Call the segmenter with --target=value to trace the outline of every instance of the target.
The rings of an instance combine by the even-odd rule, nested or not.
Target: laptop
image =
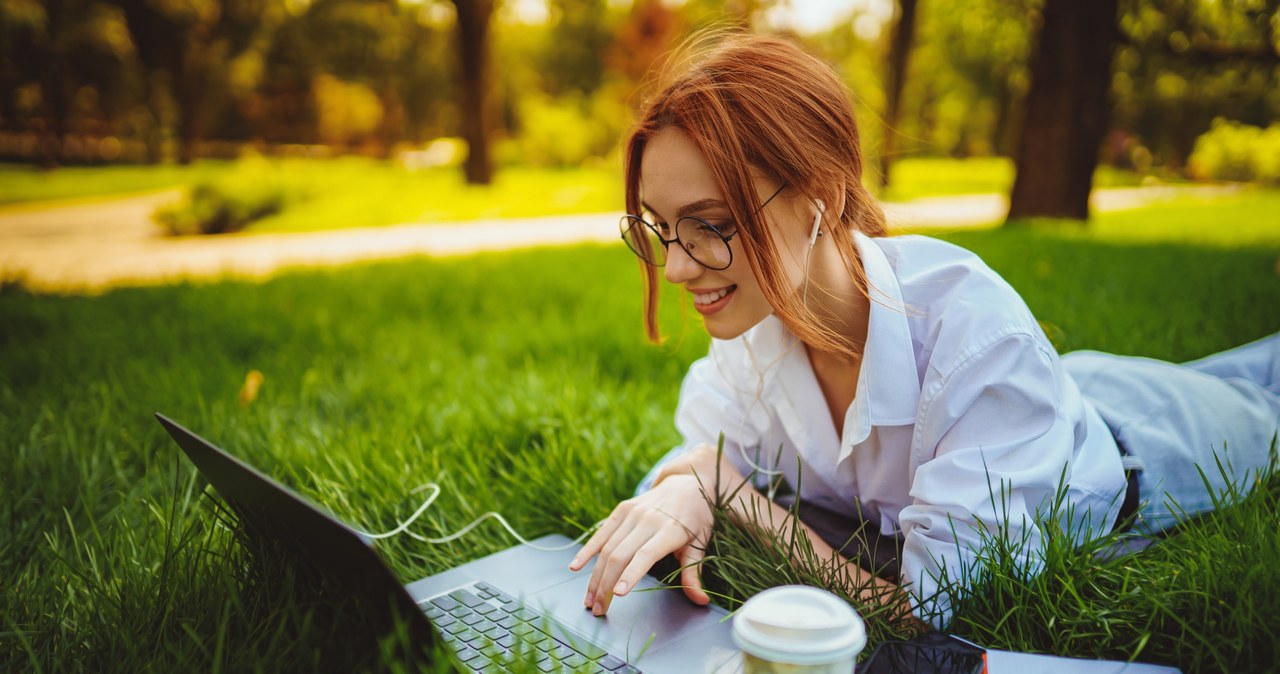
[[[679,591],[648,575],[629,595],[614,601],[606,617],[596,618],[581,605],[591,573],[590,566],[576,573],[566,569],[578,547],[549,553],[518,545],[403,586],[379,555],[371,540],[283,485],[159,413],[156,418],[238,517],[244,529],[271,541],[285,563],[308,575],[323,577],[373,617],[376,626],[408,625],[410,643],[424,652],[442,640],[473,671],[500,671],[515,657],[544,671],[586,671],[596,674],[741,672],[741,654],[732,642],[728,612],[716,606],[697,607]],[[551,534],[533,541],[544,548],[567,545],[569,538]]]

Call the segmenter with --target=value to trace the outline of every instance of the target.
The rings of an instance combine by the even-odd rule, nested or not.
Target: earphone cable
[[[536,550],[551,552],[565,550],[579,544],[598,529],[604,521],[597,522],[568,544],[553,547],[541,546],[531,542],[518,533],[502,515],[494,511],[486,512],[461,529],[449,535],[437,538],[426,537],[409,530],[410,526],[425,513],[440,494],[442,488],[435,482],[421,485],[409,493],[413,494],[429,488],[432,492],[407,520],[402,522],[393,530],[381,533],[368,532],[351,527],[356,532],[372,540],[386,539],[401,534],[405,534],[416,540],[431,544],[443,544],[451,542],[465,535],[487,519],[494,519],[521,544]]]

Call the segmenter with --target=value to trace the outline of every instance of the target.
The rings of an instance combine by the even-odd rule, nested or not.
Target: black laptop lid
[[[364,609],[382,613],[381,628],[394,625],[392,613],[399,613],[407,622],[417,647],[429,646],[434,640],[430,623],[407,592],[364,537],[282,485],[161,414],[156,414],[157,419],[238,516],[249,535],[270,537],[289,562],[306,574],[320,573],[326,580],[352,597],[360,598]]]

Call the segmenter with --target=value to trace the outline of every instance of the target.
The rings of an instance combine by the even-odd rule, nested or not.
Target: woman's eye
[[[712,222],[702,228],[705,229],[707,234],[717,235],[723,237],[728,237],[734,234],[736,227],[732,221],[725,221],[723,222]]]

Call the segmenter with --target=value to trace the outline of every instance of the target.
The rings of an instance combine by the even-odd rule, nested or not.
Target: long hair
[[[863,294],[867,294],[866,278],[855,249],[854,230],[874,237],[887,233],[882,209],[861,184],[862,162],[859,137],[848,90],[830,66],[786,40],[758,35],[713,33],[696,37],[671,59],[664,75],[671,80],[645,107],[640,120],[627,141],[625,152],[626,208],[630,213],[640,213],[640,163],[648,139],[663,128],[676,127],[687,133],[703,154],[735,220],[746,257],[770,306],[792,333],[817,350],[850,359],[860,358],[863,344],[856,344],[826,326],[789,284],[775,236],[760,209],[762,196],[756,191],[750,170],[753,166],[808,199],[838,204],[837,186],[843,184],[844,212],[823,214],[823,230],[837,247],[849,274]],[[659,269],[640,261],[645,280],[644,323],[650,341],[661,341],[657,318]]]

